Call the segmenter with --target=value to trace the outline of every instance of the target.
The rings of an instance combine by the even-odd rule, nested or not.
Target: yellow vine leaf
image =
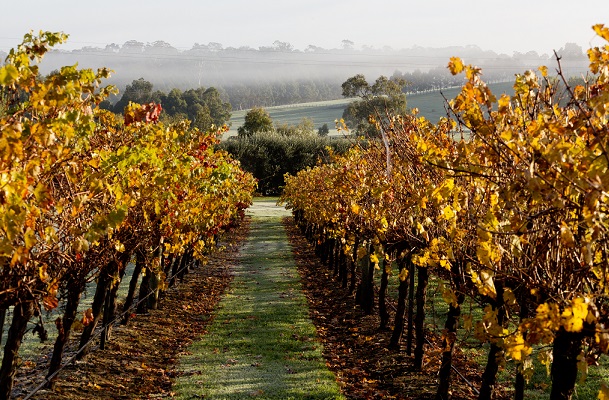
[[[421,267],[427,267],[427,263],[429,259],[429,253],[427,252],[423,252],[418,254],[413,255],[411,259],[414,264]]]
[[[478,244],[478,246],[476,250],[477,254],[477,257],[481,264],[486,266],[488,267],[492,267],[492,250],[488,242],[483,242]]]
[[[451,74],[456,75],[460,73],[464,70],[464,66],[462,60],[458,57],[451,57],[449,62],[448,67],[451,73]]]
[[[373,264],[378,264],[379,262],[379,258],[377,254],[375,253],[371,253],[369,259],[370,257],[370,262],[375,263]]]
[[[458,304],[457,298],[455,294],[449,287],[443,285],[441,286],[443,287],[439,288],[442,292],[442,296],[444,300],[447,304],[452,305],[452,306],[457,308]]]
[[[505,129],[507,130],[502,131],[500,135],[501,139],[507,142],[511,141],[513,137],[513,132],[509,129]],[[501,111],[501,98],[500,100],[500,105],[499,107]]]
[[[587,319],[586,318],[588,314],[588,305],[583,298],[575,298],[572,302],[572,309],[573,314],[576,318],[585,319]]]
[[[439,265],[443,268],[449,271],[451,270],[451,266],[450,261],[445,259],[441,259],[439,262]]]
[[[527,356],[531,354],[532,349],[525,341],[522,333],[518,331],[514,334],[507,337],[504,341],[506,349],[507,354],[513,359],[519,361],[524,360]]]
[[[25,246],[28,250],[30,249],[35,245],[37,241],[35,232],[32,229],[28,228],[27,229],[24,235]]]
[[[401,269],[398,276],[400,280],[400,281],[404,281],[408,278],[409,272],[407,268],[402,268],[404,269]]]
[[[18,78],[19,74],[19,73],[17,69],[14,65],[8,64],[0,69],[0,85],[7,86],[13,84],[16,79]]]
[[[561,237],[561,242],[567,247],[574,247],[575,245],[575,239],[571,229],[569,227],[563,220],[561,223],[560,233]]]
[[[125,245],[121,242],[118,240],[116,240],[114,246],[115,244],[115,250],[119,252],[124,252],[125,250]]]
[[[507,95],[504,94],[499,98],[498,103],[498,111],[501,113],[507,112],[509,108],[511,102],[511,98]],[[501,133],[502,136],[505,133]],[[508,132],[510,132],[509,129]]]
[[[601,385],[601,387],[599,391],[598,398],[600,400],[609,400],[609,385],[606,384],[608,383],[602,382]]]
[[[503,297],[504,303],[508,305],[509,306],[513,306],[517,304],[516,296],[510,288],[505,288],[504,290]]]
[[[587,304],[583,303],[582,299],[574,299],[571,307],[566,307],[561,316],[562,320],[562,324],[567,332],[580,332],[583,328],[583,323],[587,315]]]
[[[603,25],[605,24],[597,24],[593,26],[593,31],[594,29],[595,33],[607,41],[609,41],[609,28],[607,28]]]
[[[49,277],[48,273],[47,272],[48,267],[45,263],[43,266],[39,267],[39,277],[42,281],[46,281]]]
[[[491,240],[492,238],[492,236],[490,232],[479,227],[477,229],[477,235],[481,242],[487,242]]]
[[[447,206],[443,209],[442,214],[442,216],[447,220],[452,220],[455,216],[456,215],[454,211],[451,206]]]
[[[554,303],[542,303],[537,307],[536,312],[537,313],[536,318],[541,324],[545,328],[552,330],[557,330],[560,326],[561,318],[559,307]]]
[[[479,286],[479,290],[482,295],[490,296],[492,298],[496,298],[497,294],[495,286],[493,281],[494,273],[491,269],[482,269],[480,272],[480,277],[482,282],[482,286]]]
[[[551,349],[548,349],[544,350],[540,350],[537,357],[540,363],[545,366],[547,376],[550,376],[551,371],[551,367],[553,359],[553,355]]]

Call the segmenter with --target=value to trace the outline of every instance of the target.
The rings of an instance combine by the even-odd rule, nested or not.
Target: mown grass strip
[[[235,277],[230,289],[223,300],[208,333],[189,348],[189,353],[180,360],[181,376],[176,383],[177,398],[240,399],[253,397],[264,399],[343,399],[333,375],[327,368],[323,359],[321,344],[317,341],[315,328],[308,316],[307,301],[302,293],[298,275],[284,229],[277,217],[258,218],[254,217],[249,238],[242,250],[241,262],[235,269]]]

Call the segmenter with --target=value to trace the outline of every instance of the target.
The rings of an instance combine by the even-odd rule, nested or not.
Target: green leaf
[[[34,195],[36,199],[36,201],[40,203],[40,202],[44,201],[46,197],[48,192],[47,191],[46,186],[39,182],[34,190]]]
[[[3,238],[0,242],[0,257],[7,257],[11,256],[13,249],[12,243],[7,238]]]
[[[109,213],[108,218],[109,227],[115,228],[123,222],[127,214],[127,210],[126,209],[121,207]]]

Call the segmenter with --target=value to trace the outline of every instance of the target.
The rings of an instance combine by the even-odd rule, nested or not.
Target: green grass
[[[327,123],[330,133],[328,134],[333,135],[337,134],[335,127],[335,120],[342,118],[343,111],[351,99],[339,99],[339,100],[325,101],[309,103],[303,103],[291,105],[271,107],[265,108],[275,123],[283,124],[296,125],[300,123],[303,118],[311,118],[316,129]],[[229,122],[231,125],[230,130],[224,136],[224,138],[237,135],[237,129],[244,124],[245,113],[250,110],[240,110],[233,112]]]
[[[343,111],[351,99],[340,99],[338,100],[326,101],[271,107],[266,108],[274,122],[283,124],[296,125],[301,122],[303,118],[309,118],[313,120],[314,126],[318,128],[327,123],[331,135],[336,135],[335,120],[342,118]],[[459,92],[461,88],[450,88],[439,91],[411,94],[407,95],[407,104],[409,108],[418,108],[420,114],[435,124],[442,117],[446,116],[444,96],[449,100],[454,98]],[[233,111],[230,121],[231,129],[224,135],[224,139],[237,135],[237,129],[244,124],[244,117],[248,110]],[[488,85],[498,98],[502,93],[513,94],[513,83],[507,83],[498,83]]]
[[[256,200],[251,211],[254,215],[249,239],[241,250],[240,264],[235,267],[235,277],[228,292],[222,300],[209,331],[190,347],[188,355],[181,358],[179,368],[183,375],[176,381],[177,398],[240,399],[252,397],[268,399],[343,399],[333,374],[326,367],[322,354],[322,345],[317,341],[315,328],[309,318],[306,299],[302,293],[298,275],[287,239],[278,215],[285,212],[272,207],[276,199]]]
[[[609,357],[604,354],[600,358],[598,366],[590,366],[586,380],[580,384],[576,384],[573,400],[581,400],[596,399],[601,386],[601,382],[609,380]],[[533,400],[543,400],[547,399],[550,392],[551,383],[550,378],[547,374],[545,367],[535,360],[537,353],[535,349],[532,355],[535,359],[534,364],[534,371],[530,381],[525,390],[525,398]]]
[[[433,123],[437,123],[441,117],[446,117],[445,101],[444,97],[449,100],[454,99],[459,93],[461,89],[459,88],[450,88],[437,91],[407,95],[407,104],[408,108],[418,108],[420,114]],[[505,82],[503,83],[499,83],[489,84],[489,87],[498,99],[501,94],[513,95],[513,82]]]

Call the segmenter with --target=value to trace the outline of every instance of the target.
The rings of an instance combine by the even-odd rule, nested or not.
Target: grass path
[[[253,398],[268,399],[343,399],[333,374],[327,369],[322,354],[321,344],[317,341],[315,328],[308,316],[307,302],[302,292],[290,245],[280,219],[282,213],[268,201],[264,202],[254,203],[250,234],[241,251],[240,263],[235,267],[235,277],[228,292],[222,300],[214,320],[207,333],[189,348],[189,353],[180,360],[181,375],[175,386],[178,398],[233,399]]]

